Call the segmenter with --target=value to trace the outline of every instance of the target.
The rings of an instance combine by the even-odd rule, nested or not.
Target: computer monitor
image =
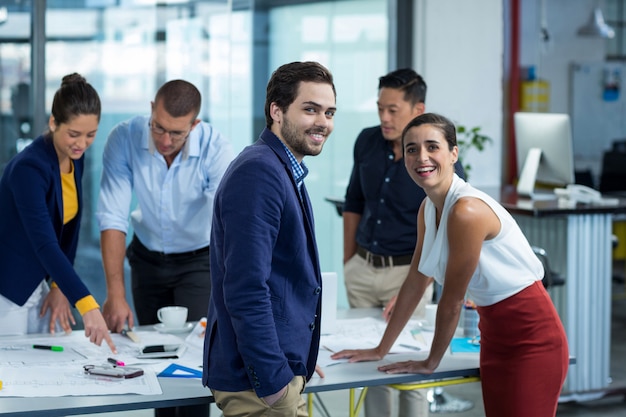
[[[573,147],[569,114],[519,112],[514,114],[514,123],[516,142],[518,173],[517,191],[519,196],[535,198],[540,195],[534,191],[536,183],[552,186],[563,186],[574,183],[574,176]]]

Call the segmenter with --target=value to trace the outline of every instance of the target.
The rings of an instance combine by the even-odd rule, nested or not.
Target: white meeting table
[[[132,394],[52,397],[0,397],[0,417],[49,417],[143,409],[213,403],[213,398],[209,389],[202,386],[201,379],[185,378],[158,377],[163,394],[157,395],[140,395]],[[477,381],[479,376],[478,353],[448,353],[435,373],[431,375],[409,374],[385,374],[376,369],[382,364],[411,359],[425,358],[427,352],[411,353],[391,354],[379,362],[341,363],[323,368],[325,379],[315,375],[307,384],[305,392],[309,394],[328,391],[351,389],[380,385],[415,383],[432,383],[431,386],[444,385]],[[380,310],[365,309],[360,311],[339,312],[338,317],[365,317],[375,311],[380,315]],[[351,394],[351,416],[354,408]]]
[[[202,386],[200,379],[180,378],[158,378],[163,392],[161,395],[136,395],[132,394],[116,395],[49,397],[34,398],[8,397],[0,398],[0,416],[13,417],[50,417],[166,407],[212,403],[213,399],[209,390]],[[454,379],[460,383],[465,378],[478,376],[478,354],[456,354],[446,356],[438,370],[433,375],[403,374],[384,374],[375,368],[381,364],[399,360],[416,359],[418,354],[394,354],[379,362],[343,363],[324,368],[325,378],[313,377],[306,386],[305,393],[312,393],[391,384],[426,382]]]

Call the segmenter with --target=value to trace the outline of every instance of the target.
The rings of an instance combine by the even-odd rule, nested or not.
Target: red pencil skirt
[[[480,364],[481,383],[486,417],[555,417],[558,400],[566,375],[569,363],[569,356],[566,335],[559,317],[550,298],[540,280],[522,291],[494,305],[477,308],[480,316],[479,327],[481,335]]]

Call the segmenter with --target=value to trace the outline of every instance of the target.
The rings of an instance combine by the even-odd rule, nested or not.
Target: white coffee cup
[[[164,327],[173,328],[179,328],[184,326],[186,322],[188,313],[187,307],[177,306],[169,306],[161,308],[157,311],[157,316],[159,321],[163,323]]]
[[[437,310],[438,305],[436,304],[427,304],[425,307],[425,317],[427,326],[433,328],[435,327]]]

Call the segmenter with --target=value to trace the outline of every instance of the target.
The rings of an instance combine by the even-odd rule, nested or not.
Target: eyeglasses
[[[185,131],[169,131],[163,128],[157,124],[150,121],[149,125],[151,130],[155,135],[162,136],[168,134],[172,142],[179,142],[185,140],[189,134],[191,130]]]

